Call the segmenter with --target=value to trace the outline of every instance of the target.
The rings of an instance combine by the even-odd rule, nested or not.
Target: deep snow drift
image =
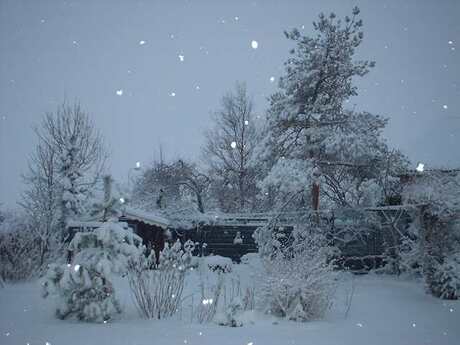
[[[119,319],[107,324],[93,324],[75,321],[67,321],[58,320],[53,316],[53,303],[40,297],[40,287],[38,282],[23,284],[9,285],[0,290],[0,344],[6,345],[15,344],[49,344],[54,345],[93,344],[104,345],[133,344],[137,345],[150,344],[167,345],[171,344],[268,345],[294,344],[331,345],[335,344],[348,345],[417,345],[421,344],[450,345],[457,344],[460,337],[460,302],[448,302],[433,298],[425,294],[419,284],[389,276],[366,275],[354,277],[355,293],[347,318],[344,317],[345,306],[340,299],[324,321],[318,321],[302,323],[275,319],[255,313],[245,315],[245,326],[234,328],[209,324],[191,323],[185,313],[179,313],[178,318],[167,320],[145,320],[140,318],[133,304],[125,282],[119,282],[121,289],[119,294],[126,311]],[[192,273],[189,278],[188,290],[192,289],[197,280]],[[340,296],[351,285],[342,284],[338,292]],[[245,265],[236,265],[235,271],[245,271]]]

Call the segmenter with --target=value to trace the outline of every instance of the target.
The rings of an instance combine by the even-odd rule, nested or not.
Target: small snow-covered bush
[[[142,239],[116,222],[108,222],[92,232],[82,233],[77,233],[70,243],[69,248],[73,254],[72,264],[64,265],[50,265],[48,270],[43,280],[43,298],[52,295],[57,296],[58,300],[56,315],[60,320],[75,316],[80,320],[92,322],[101,322],[109,320],[117,313],[122,311],[116,298],[111,279],[112,272],[117,273],[126,272],[129,261],[135,260],[143,254]]]
[[[434,273],[433,278],[434,282],[431,288],[434,295],[441,298],[446,299],[455,300],[460,298],[460,253],[455,254],[450,257],[446,258],[442,264],[438,264]]]
[[[129,283],[136,305],[142,316],[149,318],[162,319],[174,315],[178,310],[182,301],[182,296],[186,272],[192,266],[192,253],[194,249],[194,244],[190,241],[185,242],[183,250],[179,240],[171,246],[166,243],[164,248],[160,253],[158,265],[153,250],[148,257],[139,257],[138,260],[131,262],[128,273]]]
[[[226,307],[224,311],[219,313],[215,317],[215,322],[219,325],[223,326],[236,327],[240,327],[244,325],[240,317],[244,310],[243,303],[240,298],[236,298],[230,302]]]
[[[62,266],[52,264],[46,274],[43,297],[47,297],[50,294],[57,294],[60,300],[56,310],[56,316],[60,319],[65,319],[74,315],[80,320],[92,322],[101,322],[109,320],[117,313],[121,313],[121,308],[115,296],[112,284],[101,271],[92,266],[84,267],[77,265]]]
[[[38,243],[40,243],[34,230],[28,222],[25,215],[17,212],[12,212],[5,214],[4,219],[0,225],[0,279],[7,281],[15,281],[24,280],[30,278],[40,270],[40,249]]]
[[[257,303],[262,310],[273,315],[299,321],[304,321],[322,318],[331,305],[336,286],[334,267],[333,261],[331,261],[332,251],[326,238],[319,227],[298,225],[292,235],[294,240],[284,246],[273,246],[270,253],[268,245],[264,244],[265,251],[263,256],[264,270],[261,276],[262,280]],[[260,231],[272,231],[268,227]],[[259,238],[267,238],[271,236],[260,236]]]
[[[228,273],[232,271],[232,268],[233,264],[231,259],[229,258],[217,255],[210,255],[212,256],[207,256],[203,258],[203,264],[212,271],[214,272],[219,271],[223,273]]]

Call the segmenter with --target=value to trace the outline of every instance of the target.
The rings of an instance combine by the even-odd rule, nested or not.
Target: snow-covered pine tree
[[[58,305],[56,309],[56,316],[61,319],[76,317],[80,320],[92,322],[104,322],[112,319],[114,315],[121,312],[121,307],[116,297],[111,277],[113,273],[123,273],[127,271],[129,263],[138,261],[143,255],[142,239],[128,229],[123,227],[121,223],[108,222],[92,232],[76,233],[69,245],[73,255],[71,264],[65,265],[58,265],[54,264],[50,266],[43,280],[43,298],[51,295],[58,296]]]
[[[328,206],[351,206],[370,201],[368,195],[374,194],[375,186],[390,193],[389,180],[383,172],[394,171],[393,167],[403,164],[404,160],[399,152],[391,152],[380,135],[388,120],[376,115],[344,109],[352,96],[357,96],[357,88],[353,83],[354,78],[366,75],[375,62],[357,60],[353,57],[363,39],[362,20],[358,19],[359,9],[355,7],[351,16],[339,21],[333,12],[328,16],[320,13],[319,20],[313,24],[317,35],[310,37],[301,35],[300,31],[296,29],[285,33],[287,38],[293,41],[296,45],[285,64],[286,72],[279,82],[280,91],[271,96],[267,119],[266,138],[262,144],[267,148],[264,155],[266,165],[267,179],[262,183],[265,194],[278,193],[277,198],[283,204],[283,183],[289,183],[288,192],[310,190],[313,182],[321,183],[322,202],[326,202]],[[310,195],[299,193],[300,207]],[[383,197],[376,194],[378,199],[372,202],[382,201]]]

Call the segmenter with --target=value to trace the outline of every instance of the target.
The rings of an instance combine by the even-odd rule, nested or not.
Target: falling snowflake
[[[248,342],[247,345],[253,345],[253,342]]]
[[[176,95],[176,93],[175,92],[171,92],[170,95],[171,97],[175,97]]]
[[[78,45],[78,43],[75,39],[72,43],[74,45]]]
[[[245,120],[244,123],[247,127],[249,125],[249,121],[247,120]]]
[[[448,109],[448,106],[447,105],[443,105],[443,109]]]
[[[235,21],[238,21],[239,19],[238,15],[237,17],[236,15],[234,18]]]
[[[257,49],[258,47],[258,42],[254,40],[251,41],[251,46],[253,49]]]
[[[185,57],[184,55],[178,55],[180,61],[183,62]]]
[[[361,323],[357,323],[356,326],[361,327],[363,327],[363,324]]]
[[[412,323],[412,327],[415,328],[416,327],[416,323]]]
[[[125,199],[124,198],[120,198],[119,200],[121,204],[124,204],[125,203]]]
[[[424,170],[424,164],[422,163],[418,163],[416,169],[416,171],[421,172],[425,171]]]
[[[45,23],[45,19],[41,19],[40,23],[41,21],[41,23]]]
[[[78,264],[74,266],[74,271],[77,272],[78,272],[80,268],[80,264],[79,266]]]
[[[146,44],[146,41],[142,40],[140,42],[139,40],[139,45],[141,45],[141,46]]]
[[[274,83],[273,82],[275,81],[275,77],[273,76],[270,77],[270,82]]]
[[[123,95],[123,90],[121,89],[117,90],[116,91],[116,95],[121,96]]]
[[[448,41],[448,44],[451,45],[453,44],[453,41],[449,40],[451,41]]]
[[[195,88],[196,90],[200,90],[200,86],[197,85]]]
[[[231,148],[235,149],[237,145],[235,141],[232,141],[230,147],[231,145]]]
[[[141,165],[142,164],[138,161],[137,163],[136,161],[135,167],[136,169],[140,169]]]
[[[202,304],[205,305],[212,305],[213,301],[213,299],[203,299]]]

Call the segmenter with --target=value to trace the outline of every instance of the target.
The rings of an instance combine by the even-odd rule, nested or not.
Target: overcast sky
[[[282,31],[298,26],[306,35],[312,31],[312,22],[320,12],[334,11],[340,16],[348,15],[355,4],[360,6],[364,23],[365,40],[358,53],[360,58],[376,60],[377,66],[364,79],[358,81],[360,95],[351,101],[357,108],[388,116],[391,120],[385,135],[392,146],[400,148],[415,162],[420,161],[433,166],[460,167],[460,0],[390,0],[386,1],[266,0],[169,0],[157,1],[115,0],[43,1],[0,0],[0,201],[11,208],[18,199],[22,188],[20,176],[26,169],[28,156],[33,149],[35,141],[32,128],[47,111],[54,111],[63,100],[80,102],[102,132],[111,151],[111,171],[118,179],[125,179],[137,160],[146,164],[154,158],[160,144],[168,157],[198,158],[203,138],[202,133],[209,124],[210,112],[218,106],[220,97],[238,80],[246,82],[256,104],[256,111],[262,115],[267,106],[266,97],[274,91],[290,46]],[[257,50],[251,47],[252,39],[258,42]]]

